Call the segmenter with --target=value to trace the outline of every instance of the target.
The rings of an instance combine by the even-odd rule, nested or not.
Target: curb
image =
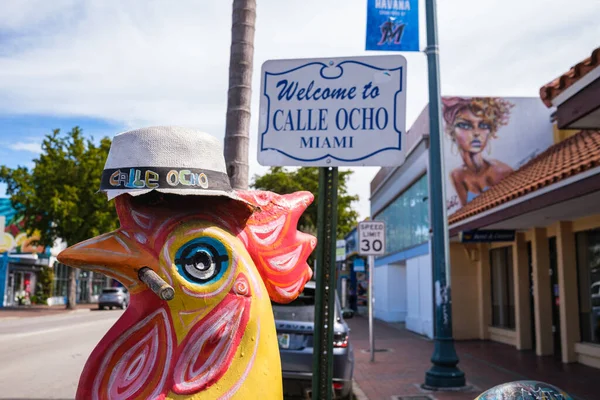
[[[89,308],[83,308],[81,309],[71,310],[67,313],[76,313],[85,312],[89,312],[92,310]]]
[[[353,379],[353,393],[356,400],[369,400],[365,393],[362,390],[358,384],[356,380]]]
[[[23,319],[36,318],[60,315],[89,312],[92,310],[89,308],[79,308],[81,309],[69,310],[62,310],[57,312],[43,313],[45,312],[37,313],[25,313],[21,315],[15,316],[7,316],[5,317],[0,315],[0,321],[6,320]]]

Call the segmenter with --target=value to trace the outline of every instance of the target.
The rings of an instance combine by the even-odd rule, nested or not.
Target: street
[[[94,311],[30,318],[0,319],[0,392],[0,399],[73,399],[75,395],[80,373],[93,348],[124,311]]]

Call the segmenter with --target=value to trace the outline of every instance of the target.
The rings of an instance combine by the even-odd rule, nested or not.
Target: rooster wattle
[[[250,205],[220,197],[174,196],[167,205],[149,203],[141,196],[120,195],[115,200],[121,227],[116,231],[93,238],[70,247],[59,255],[60,263],[99,272],[118,280],[128,288],[131,294],[130,306],[94,349],[82,372],[77,393],[77,399],[279,399],[283,397],[279,354],[271,301],[286,303],[297,297],[312,274],[306,260],[317,244],[314,237],[297,231],[297,222],[302,213],[313,200],[312,194],[305,192],[283,195],[260,191],[237,191],[237,195]],[[149,267],[174,288],[175,294],[172,301],[163,301],[138,279],[138,270]]]

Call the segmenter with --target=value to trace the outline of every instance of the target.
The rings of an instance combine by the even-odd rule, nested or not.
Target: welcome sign
[[[405,132],[406,88],[406,59],[399,55],[389,56],[284,60],[273,60],[265,62],[262,67],[258,151],[258,160],[261,165],[270,166],[392,166],[402,164],[404,157],[402,136]]]

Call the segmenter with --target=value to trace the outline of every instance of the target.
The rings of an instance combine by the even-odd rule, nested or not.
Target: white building
[[[429,130],[428,115],[428,108],[424,109],[404,138],[404,144],[407,150],[405,162],[401,166],[390,168],[382,168],[371,183],[371,213],[373,220],[386,221],[386,255],[376,259],[374,273],[374,317],[389,322],[405,322],[407,329],[433,338],[433,310],[429,228],[428,153],[428,134]]]

